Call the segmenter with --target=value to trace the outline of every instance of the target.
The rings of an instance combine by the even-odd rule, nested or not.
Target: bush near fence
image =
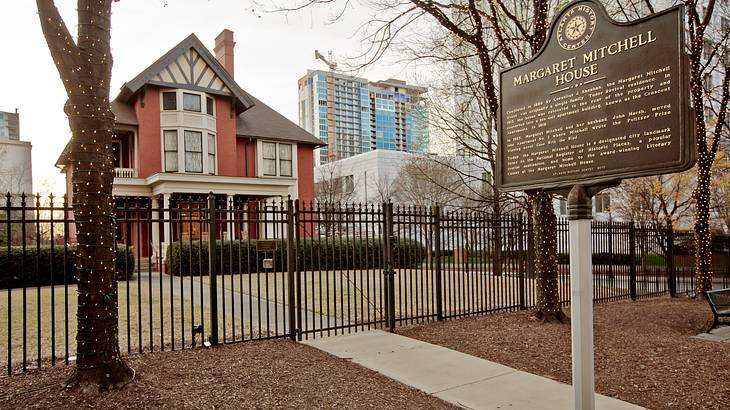
[[[308,239],[297,243],[299,270],[313,270],[377,269],[383,267],[383,242],[378,240],[344,239],[314,240]],[[260,252],[257,259],[256,240],[224,241],[217,240],[216,245],[216,261],[219,273],[248,273],[263,272],[263,258],[272,258],[272,251]],[[168,247],[166,258],[168,273],[178,276],[197,276],[201,274],[208,275],[208,241],[182,242],[176,241]],[[424,246],[416,241],[402,239],[395,242],[393,259],[397,268],[412,268],[420,265],[426,258],[426,251]],[[285,240],[277,240],[277,250],[273,253],[274,271],[286,271],[287,252]],[[224,262],[221,269],[221,256]]]
[[[43,246],[39,248],[27,246],[24,258],[22,247],[11,247],[9,255],[7,248],[0,249],[0,288],[5,289],[10,288],[39,286],[60,285],[64,283],[64,246]],[[66,271],[65,279],[68,284],[76,284],[76,270],[75,266],[76,254],[76,246],[69,246],[66,258]],[[116,251],[116,274],[118,280],[126,280],[125,269],[125,252],[124,247],[119,247]],[[127,247],[127,273],[131,280],[134,276],[134,256],[132,247]],[[51,253],[53,253],[53,263],[51,266]]]
[[[592,265],[632,265],[631,257],[629,254],[600,252],[592,254]],[[653,255],[646,255],[647,263],[654,266],[662,266],[666,264],[664,257],[659,255]],[[558,253],[558,264],[569,264],[569,254],[565,253]],[[636,257],[636,264],[640,263],[639,256],[638,254]]]

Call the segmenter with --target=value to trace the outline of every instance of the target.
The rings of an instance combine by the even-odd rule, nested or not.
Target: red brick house
[[[321,141],[242,89],[234,80],[234,39],[231,30],[225,30],[215,39],[215,57],[193,33],[135,77],[123,85],[119,94],[110,104],[117,120],[114,133],[115,173],[113,193],[118,203],[125,202],[151,208],[194,208],[202,206],[208,193],[213,192],[219,202],[233,203],[270,198],[290,197],[310,202],[314,196],[314,173],[313,149],[320,145]],[[164,229],[150,229],[152,238],[148,237],[147,229],[141,229],[141,243],[153,243],[153,254],[158,254],[157,242],[162,244],[162,255],[170,240],[201,236],[189,223],[187,229],[164,224]],[[71,203],[73,165],[68,161],[68,145],[55,164],[66,174],[68,196]],[[142,256],[150,253],[141,246]]]

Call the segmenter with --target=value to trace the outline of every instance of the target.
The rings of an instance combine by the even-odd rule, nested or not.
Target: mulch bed
[[[652,409],[730,409],[730,344],[695,339],[690,337],[706,330],[712,319],[709,306],[702,300],[660,298],[636,302],[629,301],[598,305],[594,309],[594,327],[596,386],[597,392]],[[531,319],[529,312],[499,314],[405,327],[398,330],[400,334],[463,352],[566,383],[571,383],[571,347],[570,324],[543,323]]]
[[[66,391],[61,386],[72,370],[68,367],[50,368],[0,379],[0,408],[93,408],[97,409],[138,408],[216,408],[366,408],[389,409],[416,408],[453,408],[449,404],[345,360],[287,340],[249,342],[203,350],[193,350],[147,354],[128,357],[128,363],[138,372],[135,382],[119,390],[96,392]]]

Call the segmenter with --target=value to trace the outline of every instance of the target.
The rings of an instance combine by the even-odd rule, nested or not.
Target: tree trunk
[[[70,158],[73,165],[73,209],[78,242],[76,265],[78,284],[77,337],[77,358],[75,370],[68,382],[69,386],[91,387],[96,386],[103,388],[121,386],[132,380],[135,373],[122,361],[118,341],[118,304],[114,245],[115,235],[114,210],[112,192],[114,156],[111,147],[114,124],[114,117],[109,105],[109,84],[111,76],[112,59],[110,45],[111,0],[78,0],[78,45],[75,44],[52,0],[37,0],[41,26],[49,48],[67,92],[68,99],[65,108],[72,134]]]
[[[558,289],[557,248],[557,219],[553,207],[551,194],[540,191],[531,195],[532,207],[534,211],[535,262],[536,284],[536,306],[533,314],[535,318],[547,322],[564,322],[566,317],[561,307]]]
[[[712,289],[712,260],[711,237],[709,225],[710,189],[710,169],[712,165],[712,160],[707,153],[700,151],[697,166],[697,184],[695,188],[695,196],[696,212],[694,228],[695,253],[696,271],[696,291],[697,295],[703,295],[704,292]]]

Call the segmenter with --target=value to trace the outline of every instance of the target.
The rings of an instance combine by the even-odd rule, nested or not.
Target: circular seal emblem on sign
[[[561,18],[558,24],[557,36],[559,45],[566,50],[575,50],[583,46],[591,37],[595,29],[596,23],[596,17],[592,8],[587,5],[577,5],[565,13]]]

